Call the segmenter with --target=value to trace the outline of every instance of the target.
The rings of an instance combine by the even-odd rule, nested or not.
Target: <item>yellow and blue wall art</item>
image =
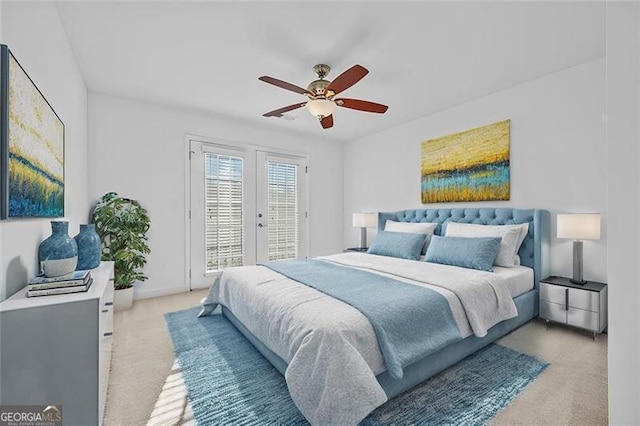
[[[429,140],[422,142],[421,175],[421,198],[423,204],[431,203],[471,201],[510,200],[510,119],[500,122]]]
[[[0,48],[0,212],[0,218],[41,217],[62,217],[64,213],[64,125],[51,106],[11,53],[3,44]]]

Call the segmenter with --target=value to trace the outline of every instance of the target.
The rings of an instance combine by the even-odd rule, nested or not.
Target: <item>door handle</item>
[[[258,227],[260,227],[261,228],[267,226],[262,224],[263,223],[258,223]]]

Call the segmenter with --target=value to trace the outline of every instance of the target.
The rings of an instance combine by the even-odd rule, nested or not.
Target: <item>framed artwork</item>
[[[0,219],[32,217],[64,217],[64,124],[10,51],[6,45],[0,45]]]
[[[472,201],[509,200],[510,196],[510,119],[492,124],[422,142],[421,175],[421,199],[423,204],[430,203]]]

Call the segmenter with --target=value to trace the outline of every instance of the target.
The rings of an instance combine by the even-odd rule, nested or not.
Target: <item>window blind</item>
[[[210,272],[227,267],[243,265],[245,244],[244,244],[243,175],[243,158],[205,152],[205,249],[206,271]]]
[[[294,258],[298,258],[299,236],[299,213],[297,179],[298,165],[282,163],[270,160],[267,163],[267,175],[268,195],[267,199],[268,219],[268,260],[276,260]]]

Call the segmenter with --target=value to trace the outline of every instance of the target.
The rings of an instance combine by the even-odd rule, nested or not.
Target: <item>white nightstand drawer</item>
[[[567,312],[565,309],[565,305],[541,300],[539,310],[539,314],[541,318],[558,322],[567,323]]]
[[[597,333],[602,333],[607,326],[607,284],[593,281],[588,281],[582,285],[574,284],[569,277],[550,276],[540,281],[539,292],[540,297],[539,304],[539,315],[549,323],[553,321],[592,331],[594,340]]]
[[[558,304],[565,305],[566,295],[566,288],[564,287],[554,285],[545,283],[540,283],[540,296],[541,300],[545,300],[551,302],[553,302]]]
[[[593,331],[599,331],[599,317],[598,313],[580,309],[570,308],[567,312],[567,324],[578,327],[584,328]]]
[[[570,288],[569,291],[569,306],[580,309],[595,312],[599,312],[599,293],[585,290]]]

